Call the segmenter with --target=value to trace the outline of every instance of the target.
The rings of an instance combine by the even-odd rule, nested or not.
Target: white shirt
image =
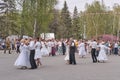
[[[97,47],[97,43],[98,42],[94,41],[91,43],[91,47],[96,49]]]
[[[30,46],[30,50],[35,50],[35,41],[30,41],[29,48]]]
[[[114,45],[114,48],[118,48],[118,44],[116,42]]]

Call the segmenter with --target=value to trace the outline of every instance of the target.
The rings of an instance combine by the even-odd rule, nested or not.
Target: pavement
[[[28,70],[30,69],[23,70],[19,69],[13,65],[16,59],[19,54],[15,53],[9,54],[8,53],[4,54],[2,53],[4,52],[0,51],[0,80],[120,80],[120,56],[116,56],[112,55],[108,56],[108,60],[109,59],[106,63],[92,63],[92,60],[90,54],[88,54],[86,58],[79,58],[77,54],[76,55],[76,59],[77,65],[69,65],[65,64],[64,57],[66,56],[60,55],[59,55],[52,57],[53,56],[48,57],[44,57],[42,58],[42,62],[43,66],[39,67],[38,68],[34,70]]]

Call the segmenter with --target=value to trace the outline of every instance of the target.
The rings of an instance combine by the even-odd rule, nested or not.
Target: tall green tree
[[[43,32],[43,33],[48,31],[48,26],[51,21],[53,17],[53,14],[51,14],[52,8],[53,10],[55,3],[56,5],[56,0],[23,0],[23,4],[22,9],[23,7],[22,12],[22,17],[23,21],[24,25],[23,23],[24,28],[27,28],[24,30],[30,30],[28,31],[27,31],[29,35],[38,36]]]
[[[73,14],[72,23],[72,30],[74,31],[71,33],[75,35],[73,36],[77,39],[80,38],[80,33],[81,35],[80,30],[80,26],[79,19],[79,15],[77,9],[77,7],[75,6]]]
[[[111,21],[113,20],[113,16],[109,14],[111,14],[111,13],[109,10],[108,12],[104,4],[100,4],[100,2],[98,1],[94,1],[93,3],[89,5],[90,4],[87,4],[86,9],[83,13],[82,16],[84,19],[83,23],[82,24],[86,25],[86,35],[90,38],[94,36],[95,37],[96,35],[96,37],[103,34],[112,34],[110,32],[112,29],[112,25]]]
[[[2,23],[1,28],[2,28],[1,31],[2,29],[1,34],[3,34],[5,36],[7,36],[13,34],[17,34],[17,32],[15,28],[18,26],[15,24],[16,18],[17,20],[16,15],[17,15],[16,8],[16,4],[15,0],[2,0],[4,5],[7,5],[2,8],[4,8],[4,12],[2,16],[0,16],[1,17],[2,17],[1,25]]]
[[[71,37],[72,36],[71,31],[72,33],[72,26],[70,13],[68,9],[66,1],[64,3],[64,7],[62,8],[61,15],[61,20],[63,31],[63,37]]]

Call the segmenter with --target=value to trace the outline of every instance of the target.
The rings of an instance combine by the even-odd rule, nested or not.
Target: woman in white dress
[[[66,48],[66,57],[63,59],[68,62],[65,63],[68,64],[69,64],[69,42],[67,40],[66,45],[67,43]]]
[[[47,47],[47,43],[44,41],[41,42],[42,45],[41,52],[43,56],[49,55],[49,52]]]
[[[79,52],[79,56],[82,56],[82,58],[87,54],[86,47],[84,42],[83,40],[80,44],[79,42],[78,48]]]
[[[109,49],[109,47],[105,46],[103,41],[99,46],[100,51],[99,52],[97,59],[99,62],[103,61],[103,62],[107,60],[108,60],[107,57],[106,53],[106,49]]]
[[[20,53],[14,64],[15,66],[20,67],[22,68],[20,69],[26,69],[31,67],[29,59],[29,52],[28,41],[22,40],[21,42],[20,49]]]
[[[42,65],[41,61],[42,55],[40,50],[42,46],[39,40],[39,38],[36,39],[35,48],[35,57],[34,58],[36,62],[37,66]]]

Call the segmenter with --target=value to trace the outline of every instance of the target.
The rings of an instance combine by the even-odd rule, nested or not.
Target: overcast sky
[[[86,9],[84,8],[86,3],[90,4],[95,0],[66,0],[67,2],[68,7],[71,13],[72,12],[73,12],[75,6],[77,6],[78,11],[84,11]],[[103,0],[105,4],[106,6],[110,7],[111,10],[113,6],[113,5],[117,3],[120,4],[120,0]],[[64,8],[63,7],[63,5],[65,0],[58,0],[59,2],[57,6],[55,7],[58,9]],[[95,1],[100,1],[101,3],[102,0],[97,0]]]

